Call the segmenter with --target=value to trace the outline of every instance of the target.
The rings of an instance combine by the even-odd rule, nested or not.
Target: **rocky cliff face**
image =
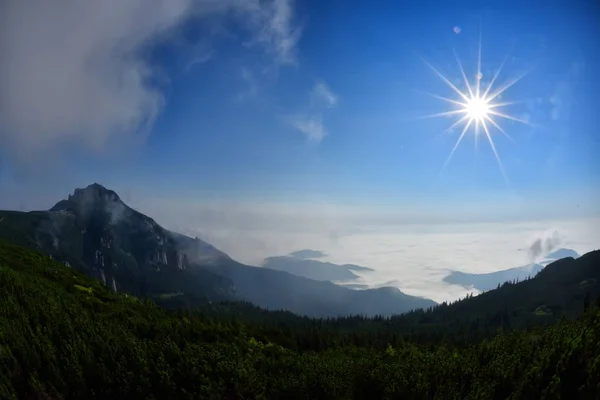
[[[196,264],[212,264],[228,256],[204,242],[171,232],[163,228],[152,219],[127,206],[115,192],[96,183],[76,191],[65,200],[58,202],[36,226],[34,236],[39,247],[57,258],[83,269],[90,275],[99,279],[109,287],[142,295],[177,287],[178,273],[184,273]],[[214,291],[207,284],[208,297],[227,297],[233,294],[233,286],[223,278],[203,270],[195,272],[193,276],[202,275],[204,279],[213,283]]]

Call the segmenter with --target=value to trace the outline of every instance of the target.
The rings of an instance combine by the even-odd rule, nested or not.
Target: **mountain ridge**
[[[312,279],[323,281],[351,281],[360,277],[354,272],[361,271],[373,271],[373,269],[353,264],[335,264],[330,262],[315,260],[308,258],[301,258],[290,255],[285,256],[275,256],[266,258],[263,262],[263,267],[287,272]]]
[[[467,288],[472,288],[483,291],[494,289],[503,283],[518,280],[523,280],[529,277],[534,277],[548,265],[560,259],[567,258],[577,258],[581,256],[578,253],[571,249],[560,248],[546,255],[541,261],[523,266],[510,268],[502,270],[486,273],[471,273],[455,270],[450,270],[450,273],[442,280],[445,282],[460,285]]]
[[[126,205],[115,192],[95,182],[83,189],[79,188],[65,199],[59,201],[47,211],[37,211],[25,213],[13,211],[0,211],[0,236],[12,242],[41,251],[100,280],[117,290],[143,296],[150,296],[173,305],[193,305],[200,301],[243,299],[269,309],[287,309],[300,314],[315,316],[332,316],[354,314],[395,314],[436,304],[432,300],[406,295],[398,289],[391,291],[366,291],[362,293],[327,282],[321,282],[266,268],[252,267],[239,263],[208,243],[166,230],[151,218]]]

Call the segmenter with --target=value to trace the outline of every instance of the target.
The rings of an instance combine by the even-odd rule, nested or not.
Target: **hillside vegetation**
[[[600,391],[600,311],[593,302],[578,319],[563,320],[546,329],[537,328],[526,331],[499,332],[493,337],[464,346],[454,346],[434,341],[417,345],[398,334],[363,330],[358,322],[353,329],[336,329],[337,320],[296,319],[288,313],[265,313],[270,321],[280,318],[280,325],[266,324],[262,318],[237,318],[234,308],[231,312],[211,310],[167,312],[147,300],[112,292],[99,282],[38,253],[0,241],[0,397],[15,399],[40,398],[62,399],[99,398],[122,399],[198,399],[310,399],[394,398],[413,399],[531,399],[536,398],[595,399]],[[388,319],[364,320],[364,324],[385,324]],[[310,330],[298,327],[310,320]]]

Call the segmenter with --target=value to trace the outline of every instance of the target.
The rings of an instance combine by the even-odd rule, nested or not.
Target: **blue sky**
[[[598,168],[593,149],[598,149],[597,130],[593,127],[592,96],[598,80],[591,77],[598,54],[593,41],[591,19],[562,10],[542,13],[524,10],[516,12],[449,12],[446,8],[432,14],[421,10],[408,10],[399,3],[379,8],[332,3],[306,5],[299,20],[305,22],[303,34],[297,48],[297,67],[279,67],[276,77],[255,77],[263,86],[252,92],[252,84],[243,80],[243,70],[257,75],[264,66],[253,53],[211,60],[184,73],[173,72],[172,97],[142,155],[141,178],[153,170],[152,176],[178,186],[204,188],[232,196],[322,197],[343,200],[385,201],[385,197],[419,199],[423,197],[440,196],[460,200],[502,196],[510,190],[524,197],[552,194],[559,187],[575,191],[597,185]],[[415,116],[447,110],[447,104],[417,92],[421,90],[451,96],[452,92],[421,62],[420,55],[443,70],[454,80],[461,79],[451,51],[455,48],[466,68],[474,74],[479,27],[482,26],[483,70],[490,76],[508,54],[509,59],[499,80],[500,84],[535,65],[535,69],[506,92],[506,100],[528,100],[532,103],[507,107],[507,111],[519,117],[526,113],[539,128],[503,121],[502,126],[517,142],[516,147],[496,131],[494,137],[513,188],[508,189],[488,145],[483,141],[476,156],[472,136],[468,136],[439,181],[438,174],[459,133],[439,136],[452,120],[413,120]],[[328,133],[319,143],[312,142],[286,122],[287,116],[305,112],[319,114]],[[334,107],[309,111],[310,91],[320,81],[339,99]],[[454,25],[462,28],[459,35],[453,31]],[[561,104],[553,105],[552,98],[560,98]],[[239,101],[238,94],[250,94]],[[223,54],[234,53],[228,47]]]
[[[11,109],[29,108],[2,126],[2,174],[0,190],[12,193],[1,206],[15,207],[41,188],[54,195],[97,181],[121,191],[132,191],[141,196],[268,202],[324,202],[364,206],[449,209],[478,207],[501,215],[508,201],[516,207],[511,215],[526,218],[544,202],[544,213],[554,217],[598,214],[599,163],[596,156],[600,147],[595,99],[598,88],[598,10],[579,1],[542,9],[538,2],[486,2],[486,9],[432,2],[428,7],[389,1],[379,3],[352,1],[261,2],[247,1],[249,7],[224,11],[205,11],[189,20],[193,7],[209,9],[208,2],[179,1],[178,18],[150,15],[147,19],[168,32],[156,36],[153,29],[131,42],[133,56],[125,52],[91,53],[90,58],[119,54],[124,62],[107,64],[119,74],[128,73],[132,57],[151,82],[130,87],[115,86],[115,97],[124,102],[98,116],[94,107],[78,109],[106,85],[90,85],[90,91],[73,95],[59,84],[70,84],[70,78],[56,79],[51,68],[29,67],[33,62],[69,70],[70,57],[84,57],[57,50],[65,40],[60,30],[50,29],[57,51],[30,33],[21,43],[4,43],[0,49],[13,51],[28,43],[45,44],[46,51],[15,58],[28,68],[4,69],[4,79],[13,81],[11,73],[39,73],[57,85],[37,88],[30,81],[17,100],[12,100],[18,87],[3,95]],[[508,114],[527,119],[533,126],[496,119],[517,145],[492,128],[492,135],[510,184],[505,181],[487,141],[481,135],[475,152],[473,131],[469,132],[441,176],[440,171],[461,131],[441,134],[456,118],[416,119],[421,115],[449,111],[449,105],[422,92],[451,97],[456,95],[427,67],[422,58],[439,68],[451,81],[464,88],[453,51],[457,53],[473,83],[480,32],[482,40],[482,81],[487,83],[506,56],[507,61],[497,81],[500,85],[532,67],[536,68],[504,93],[501,101],[524,101],[502,109]],[[136,110],[159,98],[155,118],[142,141],[130,141],[138,127]],[[91,43],[104,43],[119,49],[130,45],[122,36],[138,34],[132,29],[116,33],[113,39],[99,24],[88,36]],[[24,122],[43,107],[55,107],[37,126]],[[60,106],[65,89],[64,107],[78,112],[72,119]],[[56,13],[56,24],[64,24],[67,13]],[[116,132],[115,125],[131,118],[133,122]],[[140,91],[150,95],[128,103]],[[133,19],[142,27],[143,13]],[[48,101],[38,101],[42,89]],[[34,108],[27,96],[36,97]],[[118,113],[130,106],[125,116]],[[89,64],[74,64],[83,69]]]

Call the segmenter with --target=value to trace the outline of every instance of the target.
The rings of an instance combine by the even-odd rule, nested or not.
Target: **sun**
[[[488,118],[490,109],[488,105],[488,102],[485,98],[473,97],[465,104],[464,111],[471,122],[472,121],[476,121],[479,123],[483,123]]]
[[[492,127],[514,143],[513,139],[504,131],[495,119],[502,118],[530,125],[528,121],[512,116],[499,110],[503,107],[518,103],[518,101],[506,102],[497,102],[501,95],[525,76],[529,71],[509,80],[502,86],[495,90],[492,89],[507,59],[505,58],[487,85],[482,88],[481,57],[481,38],[480,36],[477,66],[477,71],[472,85],[455,51],[454,54],[464,82],[465,90],[461,90],[439,71],[428,62],[423,60],[443,82],[457,94],[457,98],[452,99],[435,94],[426,93],[433,97],[444,101],[453,107],[451,110],[431,115],[427,115],[421,118],[452,116],[459,116],[461,117],[445,131],[452,132],[461,124],[465,124],[451,152],[442,168],[442,173],[470,128],[472,128],[476,142],[479,135],[484,134],[490,146],[504,178],[508,180],[505,173],[492,136]]]

